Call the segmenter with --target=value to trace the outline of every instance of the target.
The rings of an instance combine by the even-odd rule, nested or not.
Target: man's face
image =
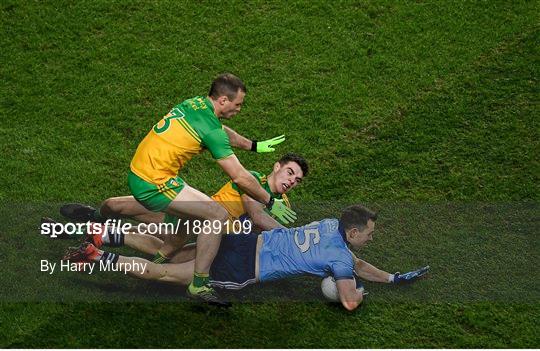
[[[352,228],[347,231],[347,239],[350,244],[355,248],[360,248],[366,245],[370,241],[372,240],[372,234],[373,236],[375,222],[369,219],[366,226],[362,231],[357,228]]]
[[[220,117],[227,119],[229,119],[238,114],[240,111],[244,100],[245,94],[243,91],[239,90],[236,95],[236,97],[231,101],[227,96],[223,96],[218,99],[218,103],[220,103],[221,111]]]
[[[274,166],[272,181],[273,181],[273,187],[278,194],[283,194],[288,192],[295,187],[301,183],[303,178],[303,174],[302,170],[299,165],[295,162],[291,161],[281,165],[278,161]]]

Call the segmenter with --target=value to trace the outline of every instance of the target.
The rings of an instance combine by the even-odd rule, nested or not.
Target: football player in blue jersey
[[[340,219],[325,219],[295,228],[278,228],[258,234],[230,234],[223,237],[219,251],[211,267],[211,284],[215,287],[231,289],[239,289],[256,282],[264,282],[307,274],[323,277],[331,275],[335,279],[341,302],[347,310],[354,310],[361,304],[363,297],[362,291],[356,289],[354,274],[367,281],[394,283],[402,283],[413,282],[427,273],[429,266],[403,274],[398,273],[390,274],[356,257],[349,249],[349,245],[357,249],[362,247],[372,240],[377,215],[362,205],[356,204],[343,209]],[[156,264],[138,257],[127,257],[100,250],[87,241],[64,257],[73,262],[102,262],[121,265],[134,268],[126,273],[134,277],[186,285],[191,283],[194,267],[194,256],[180,253],[183,262],[164,264]]]

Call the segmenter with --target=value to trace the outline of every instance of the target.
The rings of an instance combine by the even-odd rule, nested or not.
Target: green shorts
[[[136,200],[149,210],[156,212],[163,212],[175,198],[178,193],[184,188],[185,182],[179,177],[170,178],[169,180],[162,184],[155,184],[147,182],[135,174],[130,169],[128,176],[128,185],[132,195],[134,196]]]

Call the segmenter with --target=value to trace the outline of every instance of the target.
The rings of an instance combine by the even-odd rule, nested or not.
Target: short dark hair
[[[304,158],[299,155],[292,153],[287,153],[278,160],[279,164],[283,165],[289,162],[293,162],[297,163],[300,167],[303,173],[303,177],[307,176],[307,175],[309,171],[309,167],[307,162]]]
[[[343,210],[341,215],[340,222],[341,225],[344,230],[350,229],[354,227],[359,228],[357,229],[362,230],[366,227],[369,220],[375,221],[377,218],[377,213],[370,210],[360,204],[356,204],[348,207]]]
[[[230,73],[224,73],[216,77],[212,83],[209,92],[209,96],[215,99],[219,98],[221,96],[227,96],[231,100],[235,99],[237,94],[239,90],[245,93],[247,92],[246,88],[244,84],[241,79],[234,75]]]

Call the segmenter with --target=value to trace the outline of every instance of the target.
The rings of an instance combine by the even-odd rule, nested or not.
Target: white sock
[[[113,229],[108,227],[107,230],[103,231],[102,236],[103,243],[107,245],[110,244],[109,232]]]

